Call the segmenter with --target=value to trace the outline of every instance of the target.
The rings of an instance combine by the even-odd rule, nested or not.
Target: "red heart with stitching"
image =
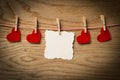
[[[40,29],[37,29],[37,33],[36,34],[34,29],[32,32],[32,34],[28,34],[26,38],[28,42],[33,43],[40,43],[41,34],[39,30]]]
[[[99,36],[98,34],[97,40],[100,42],[105,42],[111,40],[111,36],[109,30],[106,28],[105,32],[103,28],[101,28],[101,32]]]
[[[12,32],[7,35],[7,40],[11,42],[20,42],[21,38],[20,29],[17,29],[17,31],[15,31],[15,28],[12,28]]]
[[[84,30],[82,30],[81,35],[80,34],[77,38],[77,42],[80,44],[86,44],[90,43],[90,32],[88,30],[86,34]]]

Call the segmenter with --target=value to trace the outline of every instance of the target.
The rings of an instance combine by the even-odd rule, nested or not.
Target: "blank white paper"
[[[45,58],[51,59],[58,58],[71,60],[73,57],[73,47],[74,37],[74,33],[72,32],[61,31],[61,35],[59,35],[59,33],[54,31],[46,30],[45,35],[46,46],[45,51],[45,55],[44,53]]]

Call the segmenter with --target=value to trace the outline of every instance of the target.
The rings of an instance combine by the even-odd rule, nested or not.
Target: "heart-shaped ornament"
[[[12,27],[12,29],[11,33],[8,34],[6,38],[7,38],[8,41],[13,42],[20,42],[21,40],[21,36],[19,27],[16,32],[14,27],[13,29]]]
[[[28,34],[26,38],[28,42],[33,43],[40,43],[41,35],[40,31],[41,30],[37,29],[37,33],[36,34],[34,29],[32,32],[32,34]]]
[[[103,30],[105,29],[101,28],[101,33],[98,35],[97,40],[100,42],[105,42],[111,40],[111,36],[109,31],[107,27],[105,31]]]
[[[86,44],[90,43],[90,32],[88,30],[86,34],[85,31],[86,30],[82,30],[81,35],[77,36],[77,42],[80,44]]]

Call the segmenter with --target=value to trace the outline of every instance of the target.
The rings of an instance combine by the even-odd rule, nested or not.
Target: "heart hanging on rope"
[[[32,34],[28,34],[26,38],[28,42],[33,43],[40,43],[41,35],[40,31],[41,30],[37,29],[37,33],[36,34],[34,29],[32,32]]]
[[[21,36],[19,27],[16,32],[15,29],[16,28],[12,28],[11,34],[10,32],[7,36],[7,40],[11,42],[20,42],[21,40]]]
[[[88,30],[86,34],[85,31],[86,30],[82,30],[81,35],[77,36],[77,42],[80,44],[86,44],[90,43],[90,32]]]
[[[109,31],[107,27],[105,31],[103,30],[105,29],[101,28],[101,33],[98,35],[97,40],[100,42],[105,42],[111,40],[111,36]]]

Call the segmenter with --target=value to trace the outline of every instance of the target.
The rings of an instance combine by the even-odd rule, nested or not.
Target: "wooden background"
[[[62,27],[63,28],[83,28],[82,25],[82,17],[83,15],[87,17],[89,26],[97,27],[102,26],[102,24],[99,15],[104,14],[107,18],[107,23],[108,25],[115,24],[120,24],[120,1],[118,0],[0,0],[0,25],[1,23],[0,30],[0,80],[55,80],[120,80],[120,31],[120,26],[114,27],[110,27],[109,29],[111,33],[112,39],[111,41],[107,42],[101,43],[96,40],[96,38],[100,31],[100,29],[92,29],[90,30],[91,36],[91,44],[83,45],[79,45],[75,40],[74,47],[74,56],[73,60],[68,61],[68,60],[57,59],[49,60],[45,58],[44,57],[45,42],[44,38],[44,34],[45,30],[41,30],[42,36],[41,43],[39,44],[32,44],[27,42],[25,38],[27,34],[31,33],[32,29],[34,29],[35,22],[35,17],[38,17],[39,21],[39,28],[42,29],[53,28],[57,28],[56,21],[55,21],[57,17],[61,19]],[[12,27],[14,27],[15,17],[17,14],[20,18],[20,22],[19,27],[20,25],[21,33],[22,37],[21,42],[15,43],[11,43],[6,40],[6,35],[10,32]],[[80,30],[76,31],[72,31],[77,35],[81,34],[80,33]]]

